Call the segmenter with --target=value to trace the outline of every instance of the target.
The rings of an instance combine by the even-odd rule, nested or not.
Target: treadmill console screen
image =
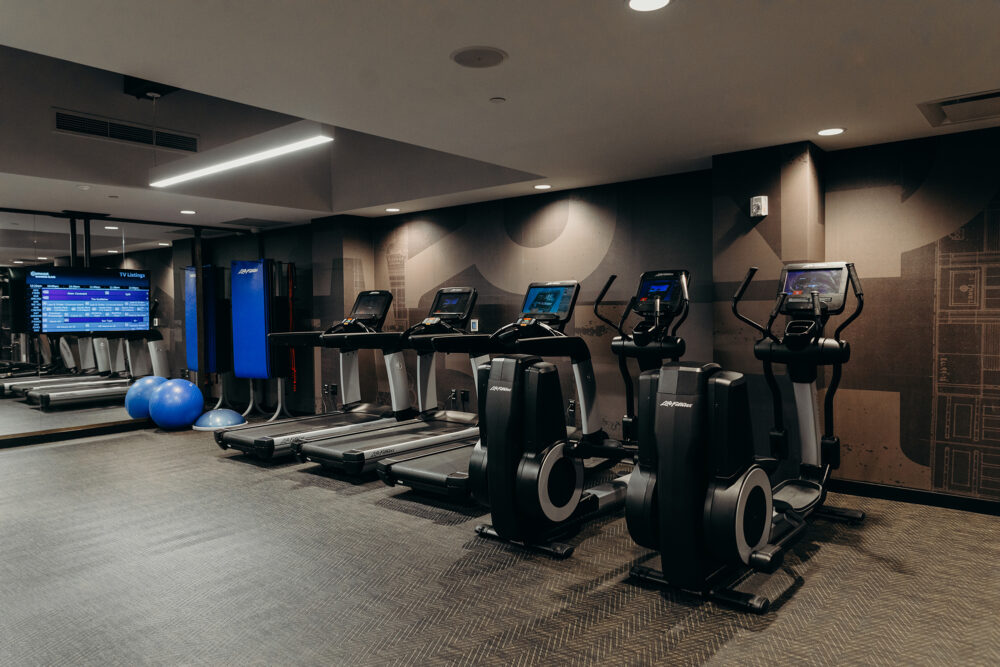
[[[659,298],[659,312],[673,312],[679,308],[682,298],[682,290],[680,282],[686,271],[656,271],[644,273],[640,279],[640,284],[636,296],[635,311],[641,315],[654,313],[657,309],[657,298]]]
[[[783,311],[798,311],[812,308],[811,292],[818,291],[820,300],[826,307],[826,312],[830,314],[842,313],[846,299],[848,284],[847,268],[845,263],[818,263],[816,264],[795,264],[784,267],[782,279],[782,291],[788,294]]]
[[[148,331],[150,327],[150,282],[148,272],[135,270],[115,270],[54,267],[44,270],[31,270],[26,273],[25,279],[27,323],[32,333],[116,333],[132,331]]]
[[[379,290],[379,291],[363,292],[358,296],[349,317],[362,320],[384,320],[388,312],[392,300],[391,293]]]
[[[579,288],[578,282],[573,281],[558,283],[534,283],[530,285],[523,302],[521,317],[533,318],[563,322],[567,321],[573,308]]]
[[[430,316],[448,319],[466,319],[470,313],[475,300],[475,291],[471,288],[447,288],[438,291],[430,311]]]

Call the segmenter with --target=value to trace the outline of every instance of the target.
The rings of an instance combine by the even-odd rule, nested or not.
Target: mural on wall
[[[840,477],[1000,501],[1000,421],[1000,326],[1000,168],[994,157],[1000,146],[1000,132],[986,131],[859,149],[831,155],[827,179],[827,255],[855,259],[865,287],[867,308],[849,337],[854,345],[850,367],[845,370],[844,394],[838,393],[837,415],[845,448]]]
[[[931,389],[930,463],[934,490],[1000,499],[1000,202],[998,198],[977,218],[935,244],[935,265],[934,372]]]

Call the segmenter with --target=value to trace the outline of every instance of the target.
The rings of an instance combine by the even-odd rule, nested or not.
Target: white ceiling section
[[[529,193],[542,176],[557,190],[708,167],[711,155],[808,139],[829,150],[992,126],[997,120],[932,129],[916,106],[920,102],[1000,87],[996,33],[1000,20],[998,0],[676,0],[659,12],[636,13],[622,0],[308,0],[217,2],[198,0],[0,0],[0,44],[177,86],[184,89],[515,170],[500,178],[450,187],[451,172],[400,202],[383,189],[378,200],[363,197],[332,210],[378,215],[389,204],[407,210]],[[507,61],[491,69],[464,69],[450,60],[450,53],[469,45],[494,45],[510,54]],[[817,138],[817,129],[846,126],[846,134]]]

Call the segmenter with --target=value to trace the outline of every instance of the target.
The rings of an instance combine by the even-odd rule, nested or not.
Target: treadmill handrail
[[[401,348],[404,337],[404,332],[357,332],[353,333],[321,334],[321,344],[325,347],[347,349],[369,349],[387,351],[393,351]]]
[[[436,351],[446,353],[465,353],[478,355],[496,351],[498,346],[492,339],[492,334],[445,334],[434,336],[431,340],[433,346]]]
[[[321,329],[314,331],[303,331],[277,332],[267,333],[268,343],[275,346],[286,347],[321,347],[322,345],[320,338],[323,332]]]
[[[569,357],[573,363],[585,362],[591,359],[591,354],[586,342],[579,336],[564,336],[554,337],[553,336],[520,339],[513,345],[518,353],[538,355],[543,357],[548,356],[562,356]]]

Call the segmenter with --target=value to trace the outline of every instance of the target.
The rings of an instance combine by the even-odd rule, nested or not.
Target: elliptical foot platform
[[[661,571],[644,566],[632,566],[630,576],[637,579],[650,582],[662,587],[669,588],[747,612],[758,614],[765,614],[770,610],[773,600],[767,597],[751,593],[742,592],[734,589],[754,572],[750,571],[743,572],[730,579],[726,584],[701,591],[693,591],[672,586],[666,579]]]
[[[571,557],[576,547],[566,543],[554,541],[536,543],[519,540],[512,540],[501,537],[490,524],[481,524],[476,526],[476,533],[481,537],[487,538],[515,545],[522,548],[543,553],[552,557],[561,559]]]

